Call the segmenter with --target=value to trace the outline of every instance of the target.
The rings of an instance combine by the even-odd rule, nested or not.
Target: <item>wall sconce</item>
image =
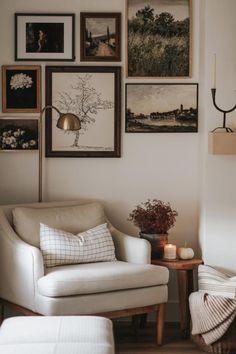
[[[236,105],[230,109],[226,110],[219,107],[216,102],[216,54],[214,55],[213,74],[213,88],[211,89],[213,104],[215,108],[219,111],[223,113],[223,123],[222,127],[218,127],[211,131],[208,136],[208,150],[210,154],[236,154],[236,133],[230,128],[226,126],[226,114],[233,112],[236,108]]]

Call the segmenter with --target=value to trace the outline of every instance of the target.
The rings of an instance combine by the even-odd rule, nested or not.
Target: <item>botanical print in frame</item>
[[[12,66],[2,66],[2,110],[5,114],[5,112],[25,112],[23,113],[32,112],[40,112],[41,106],[41,66],[26,66],[14,65]]]
[[[15,60],[36,61],[42,60],[45,61],[75,61],[75,14],[56,14],[24,13],[15,13]]]
[[[90,13],[82,12],[80,15],[81,22],[80,27],[81,25],[81,61],[121,61],[121,13]]]
[[[0,117],[0,151],[30,151],[38,149],[38,136],[39,132],[38,127],[38,119],[30,118],[24,119],[20,118],[8,117]]]
[[[81,130],[66,132],[56,127],[58,115],[55,110],[47,110],[46,115],[46,157],[120,157],[120,103],[121,67],[107,67],[101,66],[97,67],[75,66],[62,67],[58,66],[50,67],[49,65],[46,69],[46,105],[53,105],[59,109],[62,113],[70,112],[75,114],[81,119]]]
[[[192,132],[198,132],[198,84],[193,83],[181,84],[174,84],[138,83],[140,84],[131,83],[126,85],[126,132],[139,133],[145,132],[152,133],[159,133],[163,132],[168,133],[177,132],[175,133]]]
[[[148,78],[161,77],[165,78],[184,77],[191,77],[191,0],[127,0],[127,76],[136,78],[144,77]]]

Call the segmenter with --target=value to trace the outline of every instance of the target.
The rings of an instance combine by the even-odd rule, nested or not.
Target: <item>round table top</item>
[[[201,264],[203,264],[203,260],[194,258],[190,260],[185,260],[177,259],[172,261],[161,259],[153,259],[151,260],[151,264],[156,265],[164,266],[168,268],[168,269],[183,270],[191,270],[196,268]]]

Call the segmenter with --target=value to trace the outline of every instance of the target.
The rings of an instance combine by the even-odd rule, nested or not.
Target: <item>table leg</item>
[[[181,336],[185,339],[189,337],[190,333],[190,318],[189,301],[188,299],[190,294],[193,290],[193,271],[191,270],[179,270],[177,271],[178,279],[179,301],[180,311],[180,318]]]

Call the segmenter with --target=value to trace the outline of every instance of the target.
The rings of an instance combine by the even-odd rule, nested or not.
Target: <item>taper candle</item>
[[[212,88],[216,89],[216,53],[214,54],[213,67],[213,87]]]

